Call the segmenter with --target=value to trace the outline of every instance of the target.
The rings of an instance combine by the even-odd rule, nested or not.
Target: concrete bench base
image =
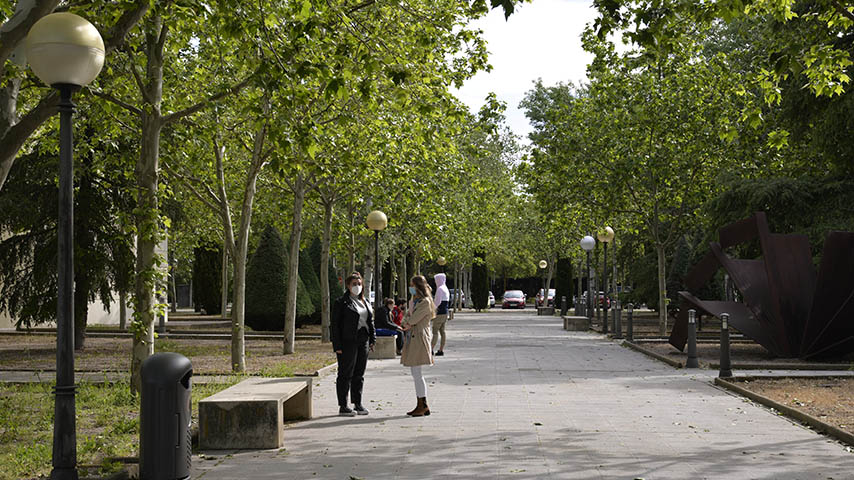
[[[396,358],[396,336],[382,336],[376,338],[376,343],[374,346],[374,351],[369,352],[369,359],[392,359]]]
[[[199,449],[223,450],[228,449],[264,449],[281,448],[284,444],[284,421],[296,419],[312,419],[312,379],[252,377],[199,402]]]
[[[538,315],[549,316],[553,316],[555,313],[555,307],[551,306],[552,307],[538,307],[537,309],[537,313]]]
[[[571,331],[585,331],[589,330],[590,326],[588,318],[583,316],[564,316],[563,319],[564,326],[564,330]]]

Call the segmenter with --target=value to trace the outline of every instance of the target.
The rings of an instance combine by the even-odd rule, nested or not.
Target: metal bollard
[[[622,310],[620,299],[616,299],[615,307],[614,312],[614,339],[623,339],[622,330],[622,326],[621,322]]]
[[[633,304],[628,302],[627,309],[627,338],[629,341],[633,341]]]
[[[733,376],[731,367],[730,344],[730,337],[728,328],[729,314],[724,313],[721,315],[720,360],[720,366],[719,377],[725,378]]]
[[[696,320],[696,312],[693,308],[688,311],[688,348],[686,364],[686,368],[699,368],[699,365],[697,353],[697,343]]]
[[[561,303],[560,312],[561,316],[565,316],[567,314],[568,310],[567,301],[566,296],[561,296]]]

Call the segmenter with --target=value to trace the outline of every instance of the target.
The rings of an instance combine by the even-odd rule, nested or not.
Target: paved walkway
[[[538,317],[531,312],[495,312],[481,315],[462,314],[449,324],[447,355],[426,371],[431,417],[409,418],[404,414],[415,405],[414,390],[408,371],[395,360],[370,361],[366,376],[365,403],[372,413],[366,417],[338,418],[333,375],[320,379],[315,389],[315,420],[291,424],[285,433],[285,450],[208,452],[193,459],[193,478],[213,479],[472,479],[476,478],[551,479],[854,479],[854,456],[842,445],[709,384],[712,373],[675,370],[594,334],[563,332],[557,318]]]

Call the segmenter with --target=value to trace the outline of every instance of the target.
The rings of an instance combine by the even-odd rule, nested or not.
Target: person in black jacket
[[[362,278],[358,272],[354,272],[344,281],[347,291],[334,303],[330,320],[330,336],[338,361],[337,391],[340,416],[368,415],[368,411],[362,406],[362,393],[368,354],[376,342],[376,337],[371,304],[365,299],[362,287]],[[355,409],[350,409],[347,402],[348,390]]]

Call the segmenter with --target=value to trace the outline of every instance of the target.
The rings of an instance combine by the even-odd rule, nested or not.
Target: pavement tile
[[[412,419],[403,414],[416,404],[411,378],[397,360],[371,360],[366,374],[365,397],[371,416],[352,418],[338,418],[333,375],[318,380],[314,388],[315,420],[287,424],[285,449],[270,451],[207,452],[217,457],[211,460],[193,457],[193,479],[351,479],[634,479],[854,479],[854,456],[840,444],[718,388],[710,383],[715,372],[673,369],[594,333],[564,332],[556,319],[538,317],[531,311],[459,315],[447,325],[449,341],[445,357],[438,357],[435,366],[424,369],[432,416]]]

